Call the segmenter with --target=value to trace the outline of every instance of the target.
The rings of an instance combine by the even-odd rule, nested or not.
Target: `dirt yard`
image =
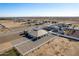
[[[11,30],[11,29],[18,28],[23,26],[22,23],[23,22],[15,22],[11,20],[0,20],[0,24],[6,27],[1,29],[0,28],[0,33],[5,32],[5,33]]]
[[[0,20],[0,24],[1,24],[8,28],[19,27],[20,27],[22,23],[11,21],[13,20]]]
[[[38,49],[34,51],[29,53],[28,55],[31,56],[31,55],[34,56],[74,56],[72,55],[77,56],[79,56],[79,42],[73,41],[69,41],[69,40],[65,38],[57,37],[57,38],[53,40],[50,42],[49,42],[46,44],[42,46]]]
[[[11,49],[12,49],[12,44],[9,42],[4,43],[0,44],[0,54],[1,54]]]

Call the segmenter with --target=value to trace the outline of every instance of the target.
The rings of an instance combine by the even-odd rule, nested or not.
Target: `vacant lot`
[[[0,24],[1,24],[8,28],[20,27],[21,25],[22,24],[18,22],[14,22],[11,20],[0,20]]]
[[[12,44],[9,42],[4,43],[0,44],[0,54],[1,54],[11,49],[12,49]]]
[[[75,41],[71,41],[65,38],[57,37],[57,38],[53,40],[50,42],[49,42],[38,49],[34,51],[29,53],[28,55],[30,56],[31,55],[36,56],[34,55],[41,56],[47,56],[45,55],[50,56],[56,56],[54,55],[61,56],[68,56],[77,55],[75,56],[79,55],[79,42]]]

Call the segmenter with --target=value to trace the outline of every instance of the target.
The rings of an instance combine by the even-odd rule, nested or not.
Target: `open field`
[[[55,39],[50,42],[49,42],[42,46],[38,49],[37,49],[34,51],[26,55],[32,56],[30,55],[35,56],[58,56],[56,55],[61,56],[70,56],[74,55],[79,56],[79,42],[73,41],[69,41],[69,39],[58,37]]]
[[[18,22],[15,22],[11,20],[0,20],[0,24],[6,27],[1,29],[0,28],[0,33],[5,32],[5,33],[9,31],[14,28],[22,27],[22,23]]]
[[[14,34],[12,35],[0,37],[0,45],[2,43],[9,42],[15,40],[19,38],[21,38],[18,34]]]
[[[12,44],[10,42],[7,42],[0,44],[0,54],[4,53],[9,50],[12,49]]]
[[[20,27],[21,25],[22,24],[18,22],[14,22],[11,20],[0,20],[0,24],[1,24],[8,28]]]

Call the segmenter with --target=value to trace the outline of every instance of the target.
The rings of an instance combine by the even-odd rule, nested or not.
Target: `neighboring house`
[[[0,24],[0,29],[2,29],[6,28],[4,25]]]

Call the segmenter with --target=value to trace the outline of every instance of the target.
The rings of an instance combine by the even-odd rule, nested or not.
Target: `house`
[[[6,28],[4,25],[0,24],[0,29],[2,29]]]
[[[38,29],[37,27],[37,31],[35,27],[35,29],[33,28],[27,31],[24,31],[24,33],[25,37],[32,40],[33,41],[35,41],[43,37],[49,33],[45,30],[41,29]]]

